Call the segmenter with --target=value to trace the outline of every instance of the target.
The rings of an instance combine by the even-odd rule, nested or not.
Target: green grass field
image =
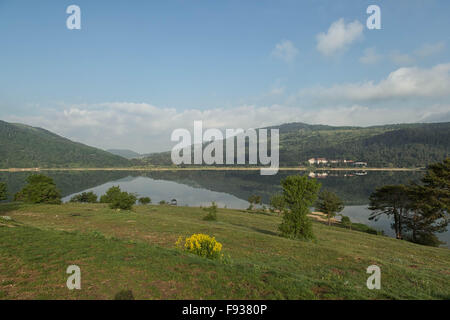
[[[316,242],[305,242],[282,238],[276,233],[281,217],[219,208],[217,223],[202,220],[206,213],[201,208],[162,206],[135,206],[133,211],[115,211],[102,204],[71,204],[60,205],[34,205],[0,204],[0,216],[10,216],[12,220],[0,219],[0,299],[113,299],[118,291],[131,289],[136,299],[450,299],[450,249],[422,246],[389,238],[314,222]],[[194,233],[205,233],[215,237],[223,246],[223,252],[227,258],[222,261],[212,261],[182,252],[174,247],[179,236],[188,236]],[[73,263],[81,268],[81,290],[68,290],[66,268]],[[366,267],[374,264],[381,268],[381,290],[368,290]]]

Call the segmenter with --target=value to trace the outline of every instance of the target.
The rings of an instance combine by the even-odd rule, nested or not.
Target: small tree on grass
[[[1,183],[0,181],[0,201],[6,200],[7,198],[7,187],[5,183]]]
[[[205,211],[209,213],[203,218],[203,220],[208,221],[217,221],[217,208],[218,208],[216,203],[214,202],[212,202],[211,206],[203,209]]]
[[[351,219],[347,216],[342,216],[341,219],[341,224],[345,227],[351,229],[352,225]]]
[[[114,198],[118,196],[121,192],[121,190],[119,186],[112,186],[107,190],[106,194],[101,196],[100,198],[100,202],[103,203],[111,203]]]
[[[121,192],[115,197],[109,205],[110,209],[114,209],[131,210],[133,205],[135,204],[137,199],[136,196],[130,193],[126,192]]]
[[[327,190],[323,190],[319,195],[318,200],[316,204],[316,210],[322,212],[327,215],[328,221],[328,225],[331,225],[331,218],[335,217],[337,213],[341,212],[344,208],[344,205],[341,199],[334,193]]]
[[[109,207],[112,209],[117,209],[128,210],[132,209],[132,207],[136,202],[137,198],[134,194],[122,191],[119,186],[114,186],[107,190],[106,194],[101,197],[101,203],[109,203]]]
[[[307,215],[310,213],[309,207],[315,202],[318,193],[320,189],[321,185],[317,180],[311,179],[305,176],[296,176],[289,176],[283,180],[281,183],[283,190],[283,196],[286,207],[282,222],[279,228],[281,235],[286,237],[307,240],[314,238],[311,221]]]
[[[272,212],[279,211],[277,212],[282,213],[286,206],[284,198],[285,197],[281,194],[274,194],[270,199],[270,208]]]
[[[31,175],[26,179],[27,184],[22,190],[15,194],[14,199],[16,201],[23,201],[27,203],[38,203],[57,204],[61,204],[61,195],[54,182],[52,178],[39,174]]]
[[[140,204],[145,205],[146,205],[151,203],[151,198],[149,197],[140,197],[142,198],[138,198],[140,199],[138,200]]]
[[[70,202],[93,203],[96,203],[97,201],[98,196],[95,193],[91,192],[84,192],[83,193],[73,196],[70,200]]]
[[[250,204],[248,210],[253,210],[254,205],[261,204],[262,202],[261,196],[253,195],[251,195],[248,200],[248,201]]]

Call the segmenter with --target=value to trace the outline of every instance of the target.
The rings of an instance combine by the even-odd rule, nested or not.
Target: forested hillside
[[[14,124],[5,122],[0,120],[0,168],[46,167],[104,167],[129,166],[130,162],[126,159],[102,150],[79,143],[74,142],[43,129],[28,126],[21,124]]]
[[[321,125],[310,125],[302,123],[292,123],[272,127],[280,130],[280,166],[294,166],[305,165],[307,160],[311,158],[325,158],[331,160],[350,160],[367,162],[369,167],[423,167],[430,163],[439,162],[450,155],[450,123],[420,124],[409,124],[363,127],[337,127]],[[150,155],[141,161],[146,164],[163,165],[171,165],[170,152]]]

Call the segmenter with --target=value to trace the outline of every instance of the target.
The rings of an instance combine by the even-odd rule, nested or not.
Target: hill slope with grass
[[[42,128],[37,128],[21,124],[8,123],[0,120],[0,168],[19,168],[42,167],[125,167],[130,165],[130,162],[124,158],[105,151],[66,139]]]
[[[291,123],[267,128],[270,129],[279,129],[280,137],[280,166],[293,166],[304,165],[309,158],[326,158],[332,160],[350,160],[367,162],[370,167],[424,167],[428,164],[441,161],[450,155],[450,123],[446,123],[420,124],[406,124],[364,127],[338,127],[322,125],[310,125],[302,123]],[[153,154],[141,160],[143,163],[167,165],[171,165],[170,152]]]
[[[277,228],[282,218],[273,215],[253,213],[237,210],[218,209],[218,222],[204,221],[205,211],[200,208],[164,206],[135,206],[133,211],[115,211],[102,204],[24,205],[11,203],[0,205],[0,216],[9,216],[10,220],[0,218],[0,291],[1,299],[112,299],[120,290],[131,290],[137,299],[450,299],[450,250],[423,246],[386,237],[314,222],[313,227],[317,240],[313,242],[305,242],[279,237]],[[177,238],[202,233],[215,237],[223,246],[222,252],[226,257],[222,260],[209,260],[175,249]],[[81,267],[82,289],[70,291],[65,286],[67,278],[66,268],[73,263]],[[381,268],[381,290],[370,290],[366,288],[367,267],[375,264]]]

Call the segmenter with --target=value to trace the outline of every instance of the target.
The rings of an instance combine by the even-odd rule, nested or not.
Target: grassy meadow
[[[132,290],[136,299],[450,299],[450,249],[423,246],[378,235],[374,235],[314,221],[315,242],[306,242],[279,237],[277,229],[282,217],[266,214],[252,213],[241,210],[218,209],[218,221],[203,221],[206,212],[200,208],[162,205],[134,206],[133,211],[119,211],[110,209],[103,204],[32,205],[9,203],[0,205],[0,216],[7,216],[12,219],[0,218],[0,299],[113,299],[116,293],[122,290]],[[175,248],[176,239],[196,233],[204,233],[215,237],[223,246],[224,260],[210,260],[186,253]],[[66,268],[73,263],[81,268],[81,290],[68,290]],[[374,264],[381,268],[381,290],[368,290],[366,267]]]

